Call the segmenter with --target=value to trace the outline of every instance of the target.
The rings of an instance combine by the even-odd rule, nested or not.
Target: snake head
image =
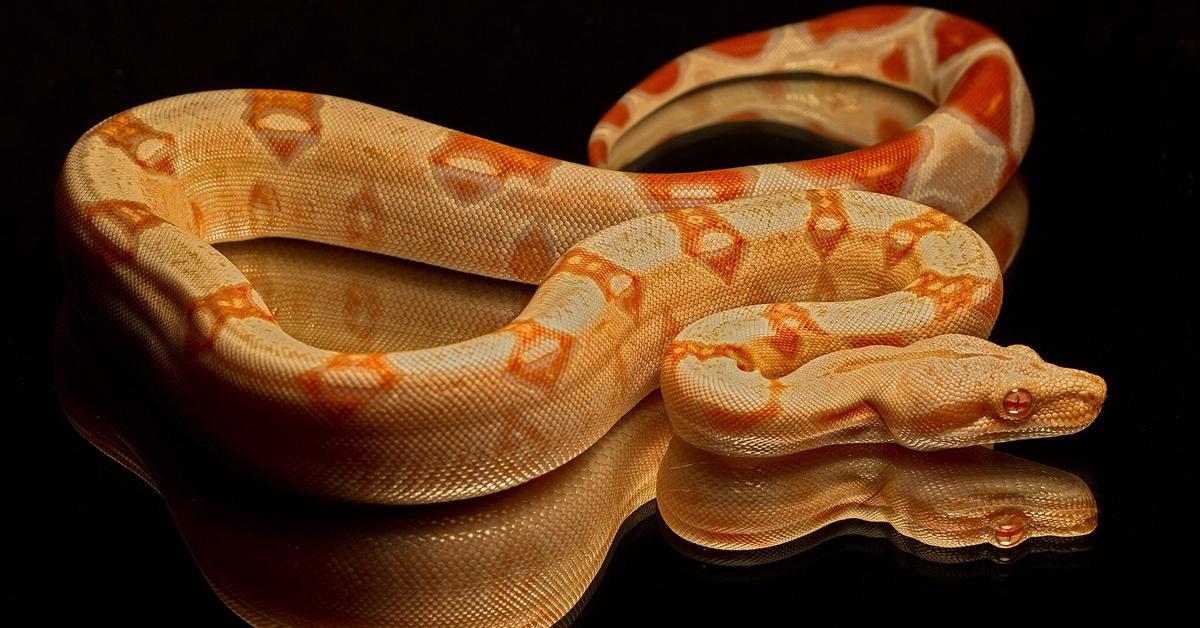
[[[929,450],[1070,434],[1086,428],[1098,415],[1106,395],[1106,384],[1102,378],[1083,371],[1056,366],[1045,362],[1030,348],[1020,345],[1004,347],[970,336],[944,335],[910,345],[901,351],[899,375],[884,393],[879,413],[896,441],[914,449]]]

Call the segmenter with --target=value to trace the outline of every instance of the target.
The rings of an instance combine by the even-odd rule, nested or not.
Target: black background
[[[586,138],[597,117],[652,69],[683,51],[727,36],[810,18],[846,6],[827,2],[658,5],[649,2],[461,4],[426,1],[381,6],[302,1],[291,4],[38,5],[5,14],[2,124],[4,197],[3,350],[10,367],[5,402],[4,604],[9,617],[142,624],[237,625],[193,565],[159,497],[142,483],[98,453],[71,430],[50,391],[49,337],[61,290],[50,225],[53,179],[72,141],[101,118],[146,101],[191,91],[236,87],[289,88],[349,97],[554,157],[584,162]],[[977,608],[984,617],[1021,622],[1034,618],[1026,604],[1071,614],[1134,606],[1150,613],[1189,586],[1195,545],[1193,441],[1196,323],[1187,295],[1196,289],[1196,99],[1199,16],[1196,3],[1091,3],[1074,6],[1043,2],[934,3],[990,25],[1013,46],[1032,89],[1037,115],[1033,144],[1023,167],[1032,195],[1029,237],[1007,279],[1004,308],[993,340],[1029,344],[1050,361],[1096,372],[1109,380],[1110,400],[1092,429],[1064,440],[1015,444],[1006,450],[1078,473],[1093,484],[1102,511],[1093,549],[1062,563],[1042,561],[988,568],[957,578],[929,576],[886,542],[833,542],[775,577],[735,582],[681,557],[667,545],[652,519],[624,540],[580,624],[692,622],[752,624],[813,619],[813,611],[894,613],[908,621],[945,615],[950,603]],[[752,136],[702,150],[672,166],[715,167],[778,157],[755,150]]]

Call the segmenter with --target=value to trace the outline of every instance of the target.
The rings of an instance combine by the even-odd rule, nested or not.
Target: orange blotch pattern
[[[880,141],[886,141],[899,136],[908,130],[906,126],[893,118],[889,117],[885,117],[879,120],[877,130],[877,136]]]
[[[430,158],[437,180],[449,194],[464,204],[472,204],[496,192],[506,179],[518,177],[543,185],[547,183],[552,169],[559,164],[558,160],[511,147],[475,136],[452,131],[447,138],[432,154]]]
[[[934,27],[933,33],[937,46],[937,63],[940,64],[957,54],[983,40],[997,37],[992,31],[978,23],[955,15],[947,14],[938,20]]]
[[[686,326],[684,322],[674,315],[669,308],[663,308],[661,319],[659,324],[664,336],[669,338],[673,338],[679,334]]]
[[[399,379],[399,375],[393,366],[385,360],[385,353],[338,353],[328,358],[322,365],[302,373],[299,377],[299,382],[310,399],[319,407],[335,416],[347,417],[382,393],[393,387]]]
[[[383,306],[380,301],[380,297],[372,285],[353,279],[346,288],[346,297],[343,307],[343,319],[346,326],[359,340],[366,341],[374,338],[379,327],[378,323],[383,311]]]
[[[930,210],[915,218],[898,222],[892,225],[884,234],[885,244],[885,261],[887,265],[894,265],[912,253],[918,240],[930,232],[947,230],[953,222],[948,215],[936,210]]]
[[[94,248],[107,264],[130,262],[135,258],[135,240],[142,231],[156,226],[166,221],[153,213],[147,205],[133,201],[119,200],[105,200],[88,207],[84,213],[85,218],[94,233],[95,243]],[[115,225],[120,233],[116,237],[105,235],[100,227],[102,221]]]
[[[901,6],[870,6],[842,11],[808,21],[807,26],[810,33],[819,44],[836,35],[848,32],[869,31],[896,23],[908,14],[912,8]]]
[[[720,407],[710,409],[710,419],[714,424],[719,425],[731,430],[742,430],[768,419],[778,416],[781,411],[780,397],[784,387],[778,379],[772,379],[769,383],[769,400],[759,408],[747,411],[735,411]]]
[[[175,141],[172,135],[153,129],[129,113],[122,113],[109,118],[96,129],[96,133],[107,143],[120,149],[142,168],[162,174],[175,175]]]
[[[676,59],[655,70],[655,71],[644,79],[636,88],[638,90],[648,94],[654,95],[661,94],[669,90],[678,80],[680,72],[680,64]]]
[[[344,215],[348,242],[363,245],[370,245],[379,241],[382,221],[383,205],[373,185],[365,185],[350,201],[348,208]]]
[[[773,31],[765,30],[728,38],[708,45],[706,48],[723,55],[738,58],[751,58],[761,53],[770,39]]]
[[[285,164],[289,162],[298,154],[315,143],[321,132],[319,110],[322,104],[320,96],[308,93],[278,90],[256,89],[249,92],[245,122],[276,156]]]
[[[607,152],[608,146],[606,141],[602,140],[592,140],[588,146],[588,154],[589,164],[593,166],[597,166],[601,164],[607,163]]]
[[[548,244],[543,233],[539,227],[535,225],[517,242],[509,262],[509,267],[515,277],[522,281],[533,283],[539,282],[545,276],[553,261]]]
[[[904,336],[893,334],[867,334],[863,335],[854,335],[847,338],[850,348],[856,348],[882,345],[893,346],[905,346],[910,344],[910,340]]]
[[[638,317],[643,297],[640,278],[630,271],[595,253],[581,249],[572,249],[566,253],[550,275],[571,274],[585,277],[594,281],[607,302],[616,304],[632,317]]]
[[[273,185],[259,181],[252,186],[248,205],[250,214],[249,223],[252,229],[258,230],[266,228],[280,211],[280,206],[276,190]]]
[[[761,370],[751,352],[743,346],[732,344],[711,345],[689,340],[677,340],[672,342],[668,349],[666,359],[670,363],[677,365],[686,358],[693,357],[701,361],[722,358],[733,360],[739,370],[750,372]],[[783,388],[782,382],[773,378],[769,384],[770,397],[762,407],[745,412],[733,411],[719,407],[712,407],[708,409],[709,414],[704,419],[727,428],[742,429],[761,421],[778,415],[780,411],[780,398]]]
[[[687,357],[694,357],[701,361],[718,358],[726,358],[734,361],[739,369],[748,372],[758,370],[758,366],[749,350],[742,346],[733,344],[723,344],[713,345],[687,340],[677,340],[672,342],[667,351],[667,361],[677,364]]]
[[[553,388],[566,364],[570,356],[574,340],[568,333],[548,328],[533,320],[525,319],[514,321],[501,330],[501,333],[512,333],[517,341],[507,361],[506,371],[519,378],[544,389]]]
[[[891,81],[899,83],[906,83],[909,79],[909,72],[907,61],[906,49],[902,46],[897,48],[881,61],[881,71],[884,77]]]
[[[202,207],[195,201],[191,201],[190,205],[192,216],[192,225],[193,233],[199,237],[203,237],[204,235],[206,222],[205,221],[205,216]]]
[[[944,321],[960,310],[976,306],[982,312],[989,315],[998,314],[999,300],[999,290],[994,289],[993,282],[970,275],[947,276],[932,270],[928,270],[920,274],[905,290],[918,296],[933,300],[935,305],[935,316],[937,320]],[[989,294],[979,295],[981,289],[987,289]]]
[[[794,303],[777,303],[769,306],[762,316],[768,320],[774,333],[767,342],[780,353],[788,358],[795,358],[800,346],[801,333],[806,332],[817,335],[827,336],[828,332],[819,326],[812,318],[808,310]]]
[[[1007,60],[997,55],[990,55],[981,58],[973,63],[964,73],[957,83],[946,101],[945,106],[954,107],[964,112],[1007,144],[1010,140],[1011,130],[1011,70]]]
[[[866,190],[896,196],[903,196],[901,192],[910,171],[920,155],[923,142],[920,134],[910,131],[890,140],[845,154],[810,160],[789,163],[784,165],[800,174],[828,178],[848,177]]]
[[[509,454],[515,449],[519,441],[535,443],[542,443],[545,439],[544,435],[521,417],[506,409],[501,413],[503,434],[498,449],[498,453]]]
[[[687,206],[706,203],[718,203],[749,195],[755,176],[754,171],[742,168],[689,173],[647,174],[638,176],[636,180],[642,189],[642,196],[664,208]]]
[[[993,321],[998,318],[1002,303],[1003,297],[1003,288],[1002,281],[997,281],[993,283],[989,283],[989,290],[987,296],[976,305],[975,309],[983,315]]]
[[[819,189],[815,190],[806,190],[805,194],[812,207],[806,226],[806,233],[821,257],[827,256],[837,245],[849,229],[849,221],[842,203],[841,195],[835,190]]]
[[[273,314],[254,297],[253,288],[248,282],[224,287],[208,295],[193,302],[188,308],[187,315],[193,327],[186,342],[187,349],[194,352],[202,351],[212,346],[220,332],[231,319],[257,318],[269,321],[275,321]],[[203,328],[207,320],[207,331]]]
[[[707,268],[726,282],[731,282],[740,262],[745,244],[745,238],[722,217],[709,207],[693,207],[665,213],[664,217],[676,225],[680,233],[682,251],[687,255],[703,263]]]
[[[622,128],[626,124],[630,118],[630,112],[628,107],[623,103],[618,102],[601,118],[600,122],[609,124],[618,129]]]

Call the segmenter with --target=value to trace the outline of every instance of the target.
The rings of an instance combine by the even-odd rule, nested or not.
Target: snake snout
[[[1081,370],[1069,369],[1078,380],[1080,389],[1079,398],[1087,407],[1093,419],[1100,412],[1107,395],[1107,385],[1103,378]]]
[[[1070,434],[1085,428],[1098,416],[1107,394],[1106,382],[1101,378],[1085,371],[1049,365],[1028,394],[1032,399],[1032,411],[1024,422],[1024,428],[1048,434]]]
[[[1075,413],[1067,416],[1080,423],[1079,427],[1084,427],[1097,417],[1107,395],[1107,388],[1105,380],[1088,372],[1075,369],[1059,368],[1065,382],[1062,386],[1062,396],[1072,398],[1078,408]]]

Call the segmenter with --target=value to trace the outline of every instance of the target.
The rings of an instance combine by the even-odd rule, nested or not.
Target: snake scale
[[[1010,48],[989,29],[964,18],[930,9],[882,6],[856,9],[706,45],[665,64],[619,100],[594,129],[588,147],[590,167],[537,155],[358,102],[325,95],[264,89],[207,91],[153,102],[110,117],[86,133],[68,154],[56,196],[56,226],[72,303],[96,332],[143,370],[190,434],[235,467],[296,492],[354,502],[417,504],[476,498],[522,484],[575,459],[660,384],[675,433],[702,449],[744,456],[773,456],[838,443],[897,443],[916,449],[935,449],[1075,432],[1094,420],[1105,395],[1104,382],[1093,375],[1047,364],[1025,346],[999,347],[983,340],[998,316],[1002,295],[1000,268],[985,240],[964,226],[1009,180],[1030,144],[1033,102]],[[307,344],[288,332],[243,272],[212,245],[261,238],[299,239],[387,255],[489,277],[539,284],[528,304],[507,324],[463,341],[401,351],[341,351]],[[880,143],[828,158],[679,174],[621,172],[641,151],[624,143],[655,112],[699,89],[737,79],[799,73],[866,79],[907,90],[939,106],[909,129],[894,120],[879,121]]]

